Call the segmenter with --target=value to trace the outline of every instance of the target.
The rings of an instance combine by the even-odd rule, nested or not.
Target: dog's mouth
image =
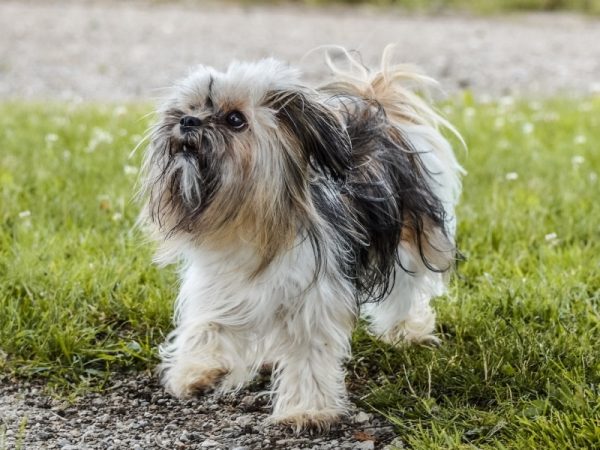
[[[184,133],[174,132],[168,142],[168,154],[167,165],[164,171],[165,178],[173,200],[179,203],[179,207],[188,215],[197,217],[208,205],[219,183],[218,161],[216,160],[210,138],[203,130],[200,129]]]
[[[172,157],[181,156],[187,159],[188,158],[196,157],[201,152],[204,139],[203,134],[195,131],[193,132],[188,132],[179,136],[174,136],[172,140],[171,140],[169,152]]]

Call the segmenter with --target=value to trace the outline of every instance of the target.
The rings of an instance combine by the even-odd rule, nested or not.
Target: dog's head
[[[143,191],[147,200],[146,215],[166,237],[183,234],[195,239],[209,239],[213,246],[240,238],[255,245],[265,260],[271,258],[284,246],[291,244],[304,220],[313,213],[308,187],[311,179],[316,176],[336,180],[343,179],[350,163],[350,142],[341,118],[336,111],[320,101],[317,92],[303,86],[296,71],[273,59],[268,59],[255,63],[234,63],[224,72],[201,66],[187,78],[175,86],[170,97],[160,109],[158,121],[151,133],[144,164]]]

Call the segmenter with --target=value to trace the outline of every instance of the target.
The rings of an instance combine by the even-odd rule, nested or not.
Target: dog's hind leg
[[[431,297],[443,294],[445,290],[444,274],[430,271],[424,267],[416,269],[413,273],[409,273],[397,266],[395,283],[389,295],[379,303],[367,303],[362,305],[362,314],[370,323],[370,330],[386,342],[395,345],[403,341],[412,343],[439,344],[439,339],[434,335],[435,323],[435,313],[430,304]]]

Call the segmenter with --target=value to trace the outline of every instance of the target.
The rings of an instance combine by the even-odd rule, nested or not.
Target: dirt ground
[[[200,63],[224,68],[232,59],[254,59],[271,55],[301,66],[311,81],[322,79],[327,74],[321,53],[314,53],[303,59],[307,52],[322,45],[335,44],[359,51],[367,64],[375,64],[386,44],[396,43],[398,61],[418,64],[429,74],[440,80],[444,91],[451,94],[461,89],[470,89],[479,95],[519,94],[529,96],[571,92],[582,94],[600,91],[600,20],[575,15],[555,14],[520,15],[482,18],[453,16],[412,16],[400,11],[368,8],[302,9],[295,7],[245,7],[215,2],[156,2],[93,0],[71,1],[0,1],[0,98],[112,100],[152,99],[160,96],[162,88],[186,74],[189,68]]]

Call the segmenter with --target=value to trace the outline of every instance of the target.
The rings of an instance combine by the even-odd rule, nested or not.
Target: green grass
[[[0,194],[2,203],[0,241],[0,308],[2,315],[0,330],[0,348],[8,357],[4,364],[21,375],[40,375],[77,382],[88,376],[101,376],[116,368],[142,367],[152,363],[153,349],[170,325],[170,302],[174,280],[170,271],[160,271],[151,265],[151,251],[133,227],[139,208],[131,201],[139,159],[129,159],[129,154],[148,124],[140,118],[146,110],[137,106],[126,112],[122,108],[11,103],[0,106],[1,137]]]
[[[368,4],[378,6],[387,6],[399,7],[410,10],[429,12],[451,11],[481,13],[494,13],[528,11],[573,11],[596,14],[600,13],[600,0],[295,0],[295,2],[314,5],[325,5],[346,4],[353,5]],[[244,0],[249,3],[257,0]]]
[[[600,440],[600,264],[600,99],[475,103],[467,96],[445,106],[445,112],[464,134],[470,152],[458,154],[470,174],[464,179],[464,193],[459,211],[459,244],[466,258],[452,282],[450,295],[436,301],[443,346],[434,350],[422,347],[393,350],[359,330],[354,339],[354,358],[349,366],[349,385],[361,403],[390,417],[404,443],[415,449],[479,448],[534,449],[596,448]],[[140,155],[128,156],[148,124],[146,106],[81,105],[0,103],[0,314],[0,369],[6,376],[43,377],[68,389],[104,380],[112,372],[151,368],[156,362],[155,348],[170,328],[171,304],[177,287],[173,270],[159,270],[150,264],[152,249],[133,228],[138,208],[131,200]]]

